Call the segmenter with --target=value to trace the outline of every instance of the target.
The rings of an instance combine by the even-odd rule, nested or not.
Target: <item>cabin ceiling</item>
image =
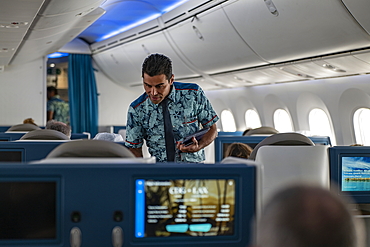
[[[83,51],[91,53],[100,70],[118,84],[125,87],[134,88],[141,85],[141,63],[148,54],[157,52],[167,54],[173,61],[175,75],[178,81],[199,83],[205,90],[319,79],[333,77],[339,77],[370,73],[370,16],[367,12],[370,8],[370,1],[366,0],[309,0],[190,0],[186,1],[174,0],[34,0],[0,0],[3,6],[0,10],[0,72],[10,65],[24,63],[59,50],[65,52]],[[182,4],[175,8],[176,4]]]

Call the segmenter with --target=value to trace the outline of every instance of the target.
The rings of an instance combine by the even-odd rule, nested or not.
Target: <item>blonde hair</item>
[[[227,148],[225,153],[225,157],[234,156],[232,157],[244,158],[248,159],[250,155],[253,150],[250,146],[244,143],[231,143]]]
[[[23,123],[24,124],[32,124],[36,126],[37,126],[37,125],[32,118],[28,118],[24,120]]]

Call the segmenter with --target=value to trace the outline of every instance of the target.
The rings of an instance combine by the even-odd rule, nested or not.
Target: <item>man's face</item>
[[[144,72],[143,80],[144,88],[146,93],[154,104],[159,104],[165,97],[169,95],[171,87],[173,83],[174,79],[174,75],[173,74],[169,80],[167,80],[165,75],[164,74],[158,75],[151,77],[145,73]]]

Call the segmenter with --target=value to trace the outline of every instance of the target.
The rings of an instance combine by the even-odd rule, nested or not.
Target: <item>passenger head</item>
[[[50,129],[55,130],[61,132],[66,135],[66,136],[70,138],[71,136],[71,127],[65,123],[54,120],[49,120],[51,121],[48,121],[45,127],[46,129]]]
[[[50,87],[47,87],[47,99],[49,100],[53,97],[58,94],[58,92],[56,88],[57,87],[52,86],[48,86]]]
[[[97,133],[95,137],[92,139],[97,140],[103,140],[115,142],[121,142],[123,141],[123,137],[119,134],[103,132],[104,133]]]
[[[229,156],[241,158],[249,158],[250,155],[253,150],[249,145],[242,143],[231,143],[227,148],[225,153],[225,157],[229,157]]]
[[[37,126],[37,125],[32,118],[28,118],[24,120],[23,123],[24,124],[32,124],[36,126]]]
[[[340,198],[332,193],[328,190],[322,188],[309,185],[293,185],[282,190],[276,193],[265,206],[258,224],[255,246],[262,247],[354,247],[363,246],[364,239],[358,238],[358,231],[354,217],[344,201]]]
[[[144,87],[145,91],[149,98],[154,104],[158,104],[164,100],[169,94],[171,90],[174,79],[174,75],[172,73],[172,62],[169,58],[164,55],[160,54],[152,54],[145,59],[142,66],[142,74]]]

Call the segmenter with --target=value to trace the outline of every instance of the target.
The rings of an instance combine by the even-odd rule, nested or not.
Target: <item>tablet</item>
[[[189,145],[193,144],[192,137],[195,137],[198,142],[207,132],[208,132],[210,128],[204,128],[200,130],[184,138],[185,139],[181,142],[186,146],[190,146]]]

